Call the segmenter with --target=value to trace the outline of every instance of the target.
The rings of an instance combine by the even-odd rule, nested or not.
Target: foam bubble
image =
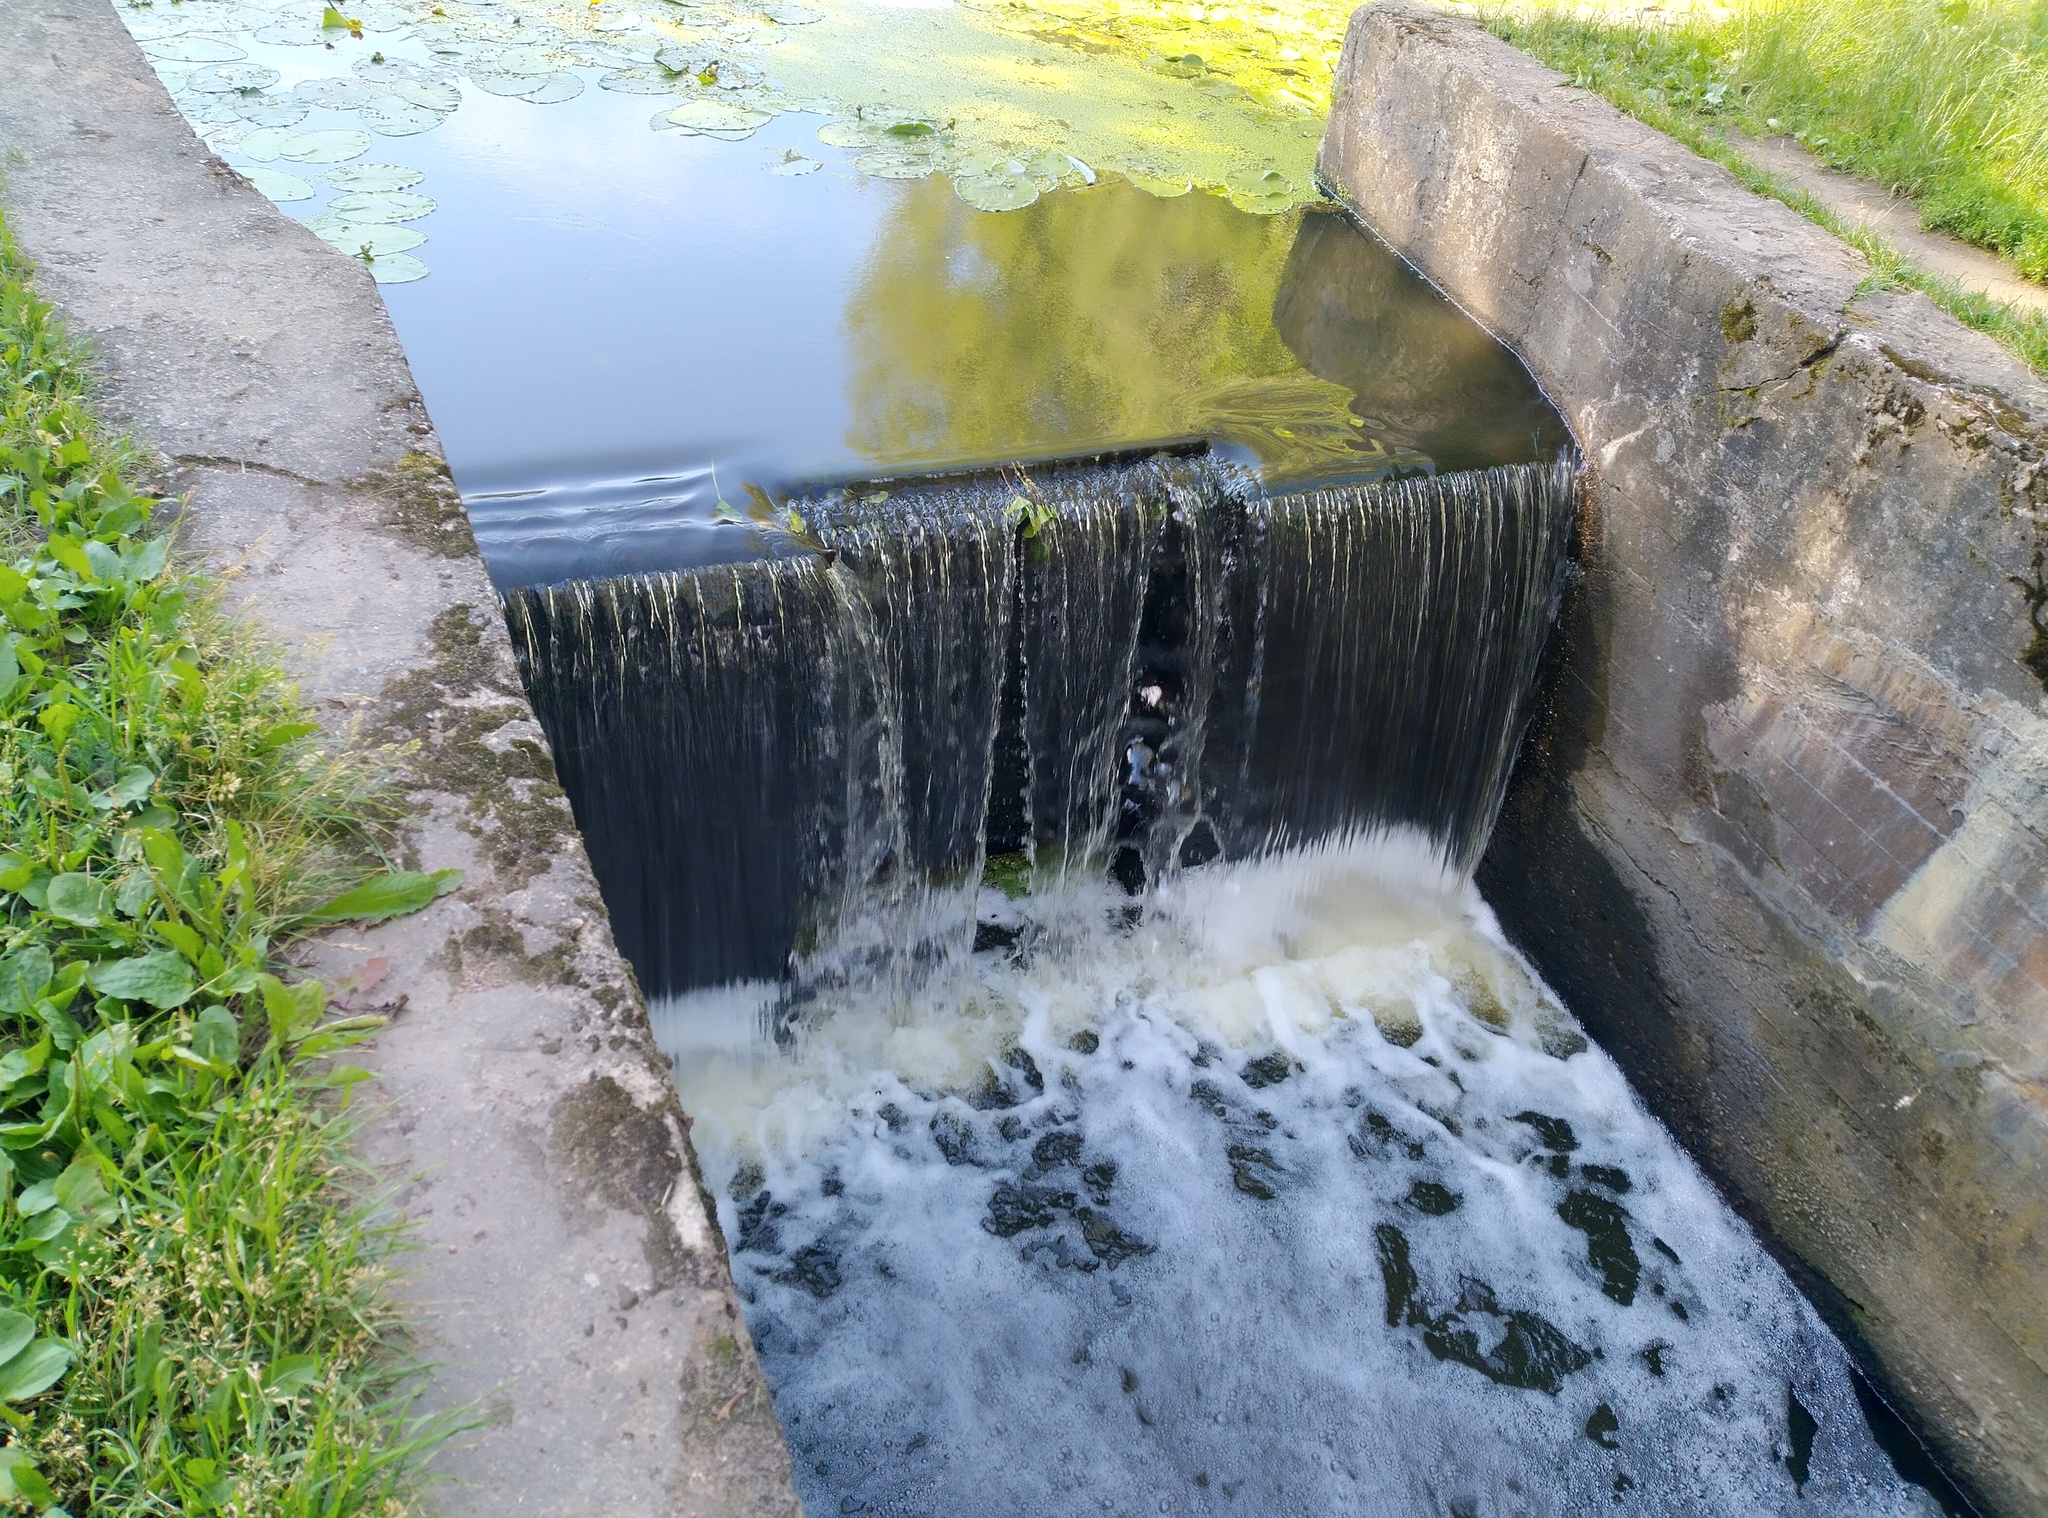
[[[1933,1514],[1931,1499],[1897,1479],[1858,1413],[1843,1352],[1766,1254],[1502,938],[1482,902],[1415,851],[1380,839],[1180,876],[1141,907],[1095,887],[983,906],[990,946],[908,1002],[846,991],[810,1008],[783,1039],[698,1036],[671,1051],[806,1502],[812,1512],[1566,1514],[1583,1512]],[[767,1015],[761,988],[669,1002],[663,1027],[757,1029]]]

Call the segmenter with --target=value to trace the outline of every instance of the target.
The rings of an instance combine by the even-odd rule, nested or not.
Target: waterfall
[[[1520,466],[1265,497],[1250,476],[1206,456],[1153,458],[820,492],[793,503],[814,552],[693,571],[513,590],[505,603],[517,650],[625,949],[653,997],[746,980],[822,984],[898,976],[970,949],[984,874],[1049,881],[1112,876],[1134,897],[1176,870],[1326,842],[1411,839],[1453,883],[1475,868],[1503,795],[1565,565],[1574,496],[1569,466]]]

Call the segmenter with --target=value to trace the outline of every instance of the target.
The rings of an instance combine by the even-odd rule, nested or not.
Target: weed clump
[[[1996,252],[2028,279],[2048,284],[2048,5],[2008,0],[1739,0],[1728,19],[1645,26],[1541,9],[1493,16],[1488,28],[1646,123],[1730,168],[1748,188],[1784,201],[1859,248],[1873,263],[1872,287],[1921,289],[1958,320],[1992,336],[2039,372],[2048,373],[2048,316],[1978,295],[1916,268],[1879,237],[1834,215],[1809,196],[1788,189],[1745,157],[1733,137],[1793,136],[1824,161],[1916,199],[1924,223]]]
[[[346,1157],[348,1069],[332,1059],[380,1020],[331,1014],[320,983],[280,979],[275,946],[310,923],[384,917],[425,904],[453,878],[375,871],[378,798],[365,775],[322,754],[292,690],[199,581],[176,572],[149,520],[157,503],[128,486],[134,455],[94,422],[81,356],[27,284],[28,269],[0,226],[0,1117],[0,1510],[45,1514],[402,1515],[414,1458],[440,1429],[409,1414],[412,1391],[384,1278],[394,1235],[373,1221]]]

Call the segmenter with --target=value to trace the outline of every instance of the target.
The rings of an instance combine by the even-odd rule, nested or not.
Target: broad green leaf
[[[69,1366],[72,1351],[64,1344],[54,1339],[43,1339],[34,1343],[0,1367],[0,1401],[13,1402],[28,1399],[46,1390],[62,1378]]]
[[[209,1005],[195,1019],[191,1040],[192,1051],[211,1064],[225,1067],[235,1065],[239,1048],[240,1028],[231,1012],[219,1005]]]
[[[132,805],[146,798],[157,778],[154,772],[143,766],[133,766],[121,773],[110,790],[114,799],[125,804]]]
[[[46,910],[53,916],[63,921],[84,927],[98,926],[105,908],[101,884],[83,873],[68,872],[56,876],[50,881],[46,896]]]
[[[377,922],[418,910],[460,885],[463,873],[457,869],[428,873],[393,871],[332,899],[306,915],[304,922],[313,923],[350,921]]]
[[[29,1345],[35,1337],[35,1322],[27,1315],[13,1310],[0,1310],[0,1364],[10,1360]]]
[[[88,984],[100,994],[145,1003],[166,1011],[181,1005],[198,989],[191,968],[181,954],[166,950],[160,950],[129,958],[95,964],[88,977]]]
[[[29,944],[0,961],[0,1011],[19,1016],[26,1015],[54,977],[54,964],[48,951],[40,945]]]
[[[53,1182],[53,1194],[57,1203],[73,1217],[104,1223],[118,1215],[118,1209],[106,1189],[99,1163],[88,1154],[84,1154],[69,1165]]]
[[[41,1518],[50,1518],[51,1513],[62,1514],[64,1510],[48,1507],[54,1500],[54,1494],[41,1474],[30,1451],[19,1444],[0,1448],[0,1503],[11,1503],[19,1498],[45,1510]]]
[[[189,925],[164,921],[152,924],[152,930],[175,948],[189,962],[196,965],[200,960],[204,946],[200,934]]]
[[[318,1380],[320,1368],[319,1356],[312,1354],[299,1354],[282,1357],[270,1366],[264,1377],[265,1387],[277,1396],[293,1396]]]
[[[78,707],[67,702],[56,702],[43,708],[38,714],[37,719],[54,744],[62,745],[70,731],[80,719],[82,714]]]
[[[272,1037],[282,1044],[296,1043],[314,1029],[326,1006],[327,992],[321,981],[308,979],[288,986],[275,976],[265,974],[258,979]]]

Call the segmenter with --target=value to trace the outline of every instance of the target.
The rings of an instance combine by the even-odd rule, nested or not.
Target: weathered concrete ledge
[[[319,942],[307,961],[393,1020],[368,1058],[381,1075],[364,1150],[393,1182],[420,1245],[406,1281],[440,1406],[479,1403],[488,1422],[443,1452],[435,1508],[448,1515],[799,1515],[780,1434],[695,1177],[687,1127],[514,667],[494,598],[384,306],[365,273],[277,211],[195,139],[103,0],[0,0],[0,136],[9,224],[38,265],[38,286],[98,348],[113,410],[158,457],[165,488],[187,496],[182,529],[191,554],[227,573],[247,615],[268,629],[337,740],[396,751],[411,814],[401,847],[420,866],[466,870],[464,888],[415,917]]]
[[[1507,926],[1734,1197],[1788,1252],[1945,1458],[1997,1511],[2048,1512],[2048,1103],[2048,637],[2038,634],[2048,503],[2048,386],[1916,295],[1864,294],[1862,258],[1811,224],[1466,23],[1388,3],[1353,17],[1320,163],[1323,178],[1401,253],[1528,358],[1589,453],[1583,585],[1568,611],[1559,675],[1480,879]]]

